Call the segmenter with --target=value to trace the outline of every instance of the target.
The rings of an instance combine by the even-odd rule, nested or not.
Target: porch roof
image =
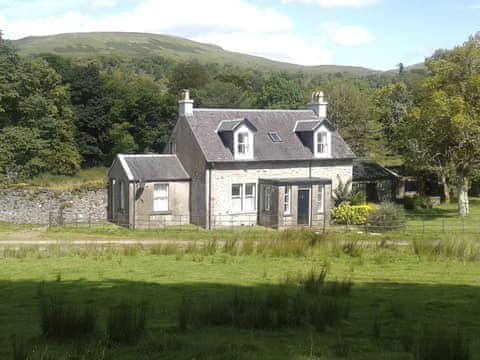
[[[298,186],[317,185],[327,185],[332,183],[331,179],[326,178],[314,177],[307,178],[283,178],[263,179],[259,179],[259,184],[266,184],[276,186],[283,186],[294,185]]]

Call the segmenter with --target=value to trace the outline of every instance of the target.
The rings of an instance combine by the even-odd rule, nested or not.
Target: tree
[[[452,167],[458,179],[458,206],[460,215],[465,216],[469,214],[469,202],[468,198],[469,180],[478,166],[480,157],[480,36],[472,37],[461,46],[456,47],[452,50],[439,50],[425,62],[430,74],[423,87],[423,95],[418,105],[412,112],[411,120],[407,127],[406,135],[410,138],[410,142],[416,146],[415,152],[423,155],[425,162],[432,166],[438,163],[447,168]]]
[[[305,107],[308,98],[305,91],[301,87],[299,83],[293,80],[288,79],[288,75],[281,73],[273,73],[265,81],[258,99],[258,105],[263,108],[297,109]]]
[[[338,130],[347,143],[358,156],[367,156],[374,152],[381,152],[382,147],[381,140],[380,128],[379,124],[372,115],[372,109],[370,97],[364,91],[360,91],[357,87],[350,82],[342,80],[333,80],[326,84],[326,93],[328,96],[328,118]]]
[[[43,59],[21,59],[13,48],[6,41],[0,40],[0,139],[0,170],[4,179],[11,174],[18,174],[13,176],[19,178],[35,175],[43,171],[47,171],[57,174],[71,175],[79,169],[79,156],[73,136],[74,127],[73,120],[73,113],[70,103],[67,88],[62,86],[60,77]]]

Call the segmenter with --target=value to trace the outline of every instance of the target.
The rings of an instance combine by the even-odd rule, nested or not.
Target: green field
[[[348,241],[337,235],[317,235],[306,232],[292,233],[288,237],[256,243],[231,241],[222,244],[211,241],[201,247],[166,245],[149,248],[134,247],[106,248],[92,246],[76,248],[63,245],[41,248],[3,249],[0,255],[1,302],[0,359],[12,359],[12,334],[31,359],[334,359],[338,358],[365,359],[413,359],[424,328],[459,330],[465,338],[475,359],[480,357],[480,288],[479,247],[477,243],[458,245],[463,251],[438,251],[433,247],[394,246],[390,245],[362,246],[351,237]],[[185,302],[197,311],[210,302],[218,303],[218,311],[236,293],[261,294],[283,290],[287,301],[299,301],[305,296],[300,278],[313,269],[317,270],[328,269],[325,286],[348,279],[354,283],[351,292],[341,297],[348,302],[348,314],[333,324],[320,329],[308,324],[287,325],[253,329],[248,326],[217,325],[188,318],[185,332],[180,331],[179,312],[180,304]],[[95,333],[80,340],[59,341],[42,336],[39,311],[40,303],[43,297],[54,297],[79,309],[89,304],[98,315]],[[135,344],[119,344],[106,341],[106,319],[110,306],[122,301],[147,302],[146,331]],[[281,317],[281,307],[274,318]],[[209,310],[215,315],[216,305]]]

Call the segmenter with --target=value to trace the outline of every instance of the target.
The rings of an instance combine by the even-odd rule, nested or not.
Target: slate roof
[[[182,165],[176,155],[165,154],[133,155],[126,155],[118,154],[118,158],[120,161],[130,180],[135,180],[147,182],[154,181],[170,181],[189,180],[190,178]]]
[[[294,130],[297,121],[315,119],[315,113],[311,110],[258,110],[200,109],[193,109],[193,116],[185,117],[205,157],[208,162],[227,162],[234,161],[233,155],[229,148],[223,143],[220,137],[215,131],[223,120],[230,120],[247,119],[257,130],[254,140],[254,159],[245,161],[319,160],[325,160],[315,158],[311,150],[304,145]],[[338,133],[327,120],[320,120],[332,129],[332,159],[352,159],[356,156]],[[281,142],[273,142],[267,133],[275,131],[282,138]]]
[[[384,180],[392,180],[398,178],[399,176],[393,172],[372,161],[368,160],[354,160],[353,167],[353,182],[369,181]]]

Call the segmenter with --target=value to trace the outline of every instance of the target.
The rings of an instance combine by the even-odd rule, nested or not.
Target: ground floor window
[[[285,186],[284,192],[285,190],[284,197],[284,214],[289,215],[291,214],[291,192],[292,194],[291,186]]]
[[[264,189],[264,211],[270,211],[271,207],[271,191],[270,187],[266,186]]]
[[[254,211],[256,208],[256,184],[254,183],[248,183],[246,184],[245,185],[245,203],[244,210],[247,211]]]
[[[154,186],[153,209],[154,212],[164,212],[169,210],[168,203],[169,205],[169,188],[168,184],[155,184]]]
[[[256,210],[256,183],[246,183],[244,184],[232,184],[231,191],[231,212],[247,212]]]
[[[318,188],[317,208],[317,210],[318,213],[323,213],[324,211],[324,194],[325,188],[323,185],[319,185]]]

